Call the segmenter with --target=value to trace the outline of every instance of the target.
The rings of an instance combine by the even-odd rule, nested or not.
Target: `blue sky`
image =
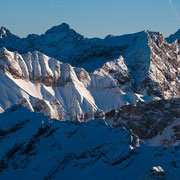
[[[136,32],[143,30],[161,31],[165,37],[166,36],[177,31],[180,27],[180,21],[178,21],[177,17],[169,3],[169,0],[0,0],[0,4],[1,8],[0,13],[0,26],[4,26],[9,29],[13,33],[23,37],[30,33],[40,34],[43,33],[52,26],[60,24],[64,22],[68,23],[71,27],[81,34],[90,37],[104,37],[109,34],[118,35]],[[180,0],[172,0],[173,3],[180,12]]]

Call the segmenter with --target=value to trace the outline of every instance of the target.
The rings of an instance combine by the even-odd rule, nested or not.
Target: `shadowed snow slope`
[[[151,177],[151,179],[156,176],[176,179],[180,178],[178,168],[180,165],[180,155],[179,146],[169,147],[170,148],[158,147],[152,147],[139,143],[138,139],[130,131],[126,130],[121,127],[115,128],[105,125],[103,120],[90,121],[87,123],[81,123],[77,121],[66,121],[62,122],[50,119],[49,117],[39,113],[31,112],[20,105],[15,105],[0,115],[0,147],[1,151],[0,158],[0,179],[21,179],[22,177],[26,179],[73,179],[107,179],[111,178],[120,179],[138,179],[141,177]]]

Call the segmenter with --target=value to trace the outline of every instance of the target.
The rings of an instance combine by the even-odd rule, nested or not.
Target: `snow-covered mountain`
[[[106,63],[103,68],[90,74],[82,68],[73,68],[70,64],[62,63],[39,52],[34,52],[21,55],[16,52],[11,52],[4,48],[0,49],[0,61],[1,77],[0,86],[1,90],[0,101],[0,107],[4,110],[14,104],[20,103],[34,111],[43,112],[53,118],[61,119],[74,119],[78,118],[80,121],[86,119],[94,118],[94,116],[98,117],[102,117],[104,112],[107,112],[113,109],[119,108],[123,105],[132,103],[141,100],[141,96],[131,91],[125,92],[119,88],[119,83],[115,80],[119,78],[119,82],[125,83],[129,77],[128,76],[128,70],[124,63],[123,57],[121,57],[113,62]],[[108,68],[114,68],[114,73],[108,73]],[[113,77],[113,75],[117,75],[117,78]]]
[[[96,38],[88,39],[74,31],[66,23],[50,28],[44,35],[29,35],[25,38],[21,38],[13,34],[3,26],[0,30],[0,112],[0,159],[0,178],[10,178],[10,173],[16,178],[26,175],[28,179],[32,178],[39,179],[67,179],[71,177],[82,179],[94,179],[109,179],[113,174],[115,178],[134,179],[179,179],[179,166],[180,118],[180,50],[179,31],[165,39],[160,32],[143,31],[138,33],[120,36],[108,36],[104,39]],[[26,107],[18,106],[13,104],[22,104]],[[56,120],[74,120],[61,122]],[[147,164],[143,160],[147,158]]]
[[[151,54],[149,42],[153,41],[153,46],[157,46],[154,48],[162,48],[161,44],[167,47],[167,44],[163,37],[161,33],[150,32],[148,31],[143,31],[138,33],[130,34],[119,36],[114,36],[110,35],[104,38],[105,39],[95,38],[90,39],[81,35],[72,29],[70,27],[68,24],[62,23],[61,25],[53,27],[45,32],[45,34],[40,35],[30,34],[25,38],[21,38],[17,36],[12,34],[9,30],[4,27],[1,27],[0,35],[0,48],[5,47],[11,51],[17,51],[21,54],[24,54],[30,51],[39,51],[51,57],[59,60],[62,62],[67,62],[74,66],[83,67],[88,71],[92,72],[98,68],[102,67],[103,64],[108,61],[119,58],[120,54],[124,57],[128,64],[135,68],[145,60],[148,64]],[[135,64],[137,60],[139,64]],[[166,48],[167,50],[171,48]]]
[[[19,105],[15,105],[0,115],[0,147],[1,151],[0,156],[0,179],[55,179],[65,179],[69,180],[73,178],[76,179],[102,179],[106,180],[111,178],[116,179],[171,179],[178,180],[180,177],[180,147],[179,145],[167,148],[162,146],[156,147],[151,147],[139,141],[139,140],[132,132],[121,127],[114,128],[107,126],[103,120],[90,121],[87,123],[81,123],[77,121],[72,122],[67,120],[63,122],[50,119],[49,117],[42,114],[32,112]]]
[[[135,88],[143,86],[142,82],[138,82],[133,76],[125,64],[122,57],[116,60],[105,63],[103,67],[90,74],[82,68],[73,67],[69,64],[60,62],[45,55],[37,51],[23,55],[16,52],[11,52],[4,48],[0,49],[0,71],[1,77],[0,86],[1,90],[0,105],[2,113],[6,109],[15,104],[21,104],[33,111],[37,112],[41,112],[54,118],[61,120],[73,120],[86,121],[92,119],[102,118],[115,127],[122,126],[132,130],[141,139],[147,140],[159,139],[155,141],[157,145],[173,145],[179,143],[180,139],[179,137],[180,111],[179,97],[172,99],[172,95],[165,96],[150,92],[146,92],[148,88],[151,88],[151,83],[144,84],[144,89],[139,91],[140,95],[134,92],[133,83],[137,84]],[[159,88],[164,88],[162,83],[161,86],[157,86],[155,90],[161,92]],[[149,73],[150,82],[154,82],[151,78],[151,74]],[[158,81],[153,83],[161,83],[157,77],[155,77]],[[165,68],[168,65],[166,61]]]
[[[77,118],[80,120],[93,118],[94,116],[98,116],[102,117],[104,112],[106,112],[117,109],[126,104],[133,104],[139,101],[149,101],[154,99],[179,97],[180,82],[179,63],[179,56],[175,54],[174,47],[178,50],[177,43],[170,45],[166,43],[171,49],[167,52],[163,44],[158,43],[161,49],[155,45],[157,37],[148,32],[149,38],[149,45],[152,51],[149,59],[141,59],[144,55],[128,64],[122,56],[115,60],[107,62],[100,68],[89,74],[84,68],[73,67],[69,64],[61,62],[47,56],[42,53],[37,51],[21,55],[17,52],[11,52],[4,48],[0,48],[0,59],[1,79],[0,83],[1,91],[0,103],[1,111],[4,110],[14,104],[21,103],[32,110],[45,113],[54,118],[61,119],[73,119]],[[165,56],[175,57],[177,58],[172,61]],[[161,43],[165,42],[162,36]],[[160,55],[164,58],[160,61]]]
[[[179,45],[178,41],[168,45],[162,34],[148,31],[144,31],[139,33],[117,37],[108,37],[103,40],[85,39],[88,41],[93,41],[100,48],[99,42],[105,46],[111,46],[110,54],[113,53],[120,56],[118,58],[111,61],[106,60],[102,67],[89,74],[85,69],[77,67],[72,67],[70,64],[64,63],[49,57],[38,51],[30,52],[21,55],[17,52],[10,52],[5,48],[1,48],[0,53],[1,75],[1,88],[3,93],[0,98],[0,103],[1,111],[16,103],[22,103],[33,110],[47,114],[54,118],[61,119],[89,119],[95,116],[103,116],[103,113],[119,108],[123,105],[136,103],[138,101],[149,101],[155,99],[159,99],[163,98],[168,99],[180,96],[180,68]],[[59,35],[69,32],[76,35],[75,31],[71,30],[67,25],[64,24],[53,28],[45,33],[47,34],[51,32]],[[2,41],[8,41],[7,37],[11,37],[16,38],[9,31],[5,30]],[[130,44],[121,53],[113,51],[115,47],[126,46],[123,44]],[[98,67],[99,63],[98,59],[94,62],[92,59],[88,61]],[[60,51],[59,54],[65,57],[63,52]],[[89,54],[84,52],[84,56],[89,56]],[[86,64],[86,57],[82,63]],[[78,49],[80,54],[82,49]],[[68,62],[70,57],[66,57]],[[67,46],[64,44],[64,48]]]
[[[119,36],[108,36],[103,39],[95,38],[89,39],[79,34],[72,29],[66,24],[64,23],[58,26],[55,26],[45,32],[45,34],[39,35],[29,35],[25,38],[20,38],[10,33],[10,31],[3,27],[1,29],[0,47],[5,47],[11,51],[16,51],[22,54],[28,53],[30,51],[39,51],[50,57],[66,63],[70,63],[72,66],[85,68],[84,69],[89,72],[93,72],[104,65],[106,62],[118,59],[121,55],[124,59],[124,62],[130,72],[131,76],[135,79],[135,82],[143,82],[142,85],[133,84],[133,88],[137,86],[136,92],[144,89],[145,84],[151,83],[151,88],[147,90],[157,94],[164,94],[164,96],[179,96],[179,90],[177,90],[179,86],[179,40],[169,45],[163,37],[161,33],[156,32],[144,31],[138,33]],[[160,87],[158,91],[157,85]]]

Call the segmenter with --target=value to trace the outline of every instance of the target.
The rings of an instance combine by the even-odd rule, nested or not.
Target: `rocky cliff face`
[[[163,100],[152,101],[148,103],[139,102],[135,105],[128,105],[124,106],[120,109],[114,110],[105,114],[105,118],[108,123],[115,127],[122,126],[128,129],[132,129],[132,130],[141,140],[145,140],[148,143],[152,145],[162,145],[169,146],[180,143],[180,128],[179,130],[180,124],[180,98],[175,98],[177,99]]]
[[[157,34],[159,35],[154,36],[153,34],[150,34],[152,40],[148,42],[151,48],[151,59],[149,71],[149,75],[153,82],[153,83],[149,89],[151,91],[155,94],[156,93],[161,97],[165,98],[174,97],[179,97],[180,95],[180,63],[179,50],[180,52],[179,45],[179,41],[176,41],[172,44],[168,44],[162,36],[162,35]]]

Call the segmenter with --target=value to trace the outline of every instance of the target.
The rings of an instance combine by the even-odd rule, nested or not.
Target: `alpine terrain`
[[[25,38],[21,38],[13,34],[3,26],[0,30],[0,169],[0,179],[86,179],[175,179],[180,180],[180,30],[166,38],[159,32],[146,31],[118,36],[109,35],[103,39],[97,38],[86,38],[75,31],[67,24],[63,23],[48,30],[43,35],[30,34]]]

